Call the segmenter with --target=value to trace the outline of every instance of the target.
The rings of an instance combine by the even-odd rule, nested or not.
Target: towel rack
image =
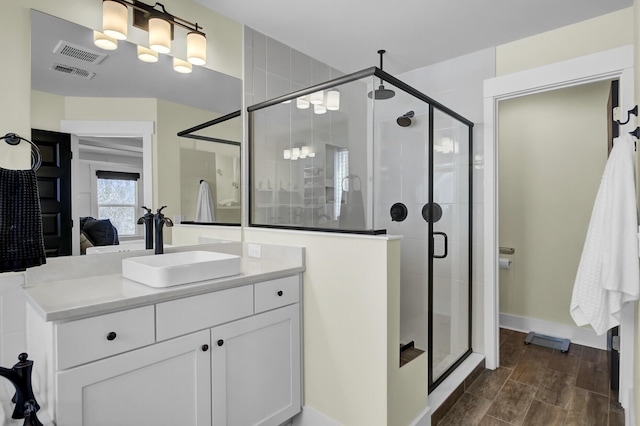
[[[37,171],[40,167],[42,163],[42,159],[40,151],[37,145],[31,141],[20,136],[14,133],[8,133],[1,137],[0,139],[2,139],[8,144],[14,146],[18,145],[21,141],[25,141],[31,145],[31,163],[33,171]]]
[[[631,118],[631,115],[635,115],[637,118],[638,114],[638,104],[631,109],[632,110],[627,111],[627,120],[624,122],[619,121],[621,120],[615,120],[616,123],[620,125],[624,125],[628,124]]]

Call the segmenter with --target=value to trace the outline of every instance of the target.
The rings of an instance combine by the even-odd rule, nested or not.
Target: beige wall
[[[632,7],[581,22],[502,45],[496,47],[496,75],[503,75],[531,68],[614,48],[633,43],[634,20]]]
[[[420,357],[399,369],[399,267],[400,241],[378,237],[309,232],[263,230],[255,228],[244,228],[244,241],[306,247],[306,271],[303,276],[304,284],[304,404],[343,424],[351,426],[408,425],[426,406],[426,355]]]
[[[607,157],[607,114],[606,109],[610,82],[595,83],[502,101],[499,106],[499,246],[516,248],[512,257],[513,262],[510,270],[500,270],[500,312],[513,315],[575,325],[568,312],[574,281],[596,194]]]

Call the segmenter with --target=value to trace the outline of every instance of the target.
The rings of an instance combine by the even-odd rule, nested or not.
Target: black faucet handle
[[[158,209],[157,210],[157,214],[161,214],[161,211],[167,207],[166,205],[164,206],[163,206]]]
[[[151,209],[146,207],[147,206],[141,206],[141,208],[145,209],[148,214],[151,214],[152,212],[152,210]]]

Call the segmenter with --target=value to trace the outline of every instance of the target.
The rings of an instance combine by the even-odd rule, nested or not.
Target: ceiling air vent
[[[54,53],[62,55],[94,64],[98,64],[109,55],[100,52],[88,49],[84,47],[72,44],[61,39],[56,46],[53,52]]]
[[[67,74],[88,79],[92,79],[95,75],[95,73],[86,70],[71,66],[60,64],[55,63],[49,68],[53,70],[61,72]]]

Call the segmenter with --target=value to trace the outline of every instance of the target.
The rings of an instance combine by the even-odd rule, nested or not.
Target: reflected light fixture
[[[300,147],[295,147],[291,149],[284,149],[283,154],[283,158],[286,160],[295,160],[315,157],[315,152],[312,152],[310,146],[304,145]]]
[[[283,153],[283,156],[285,160],[287,160],[291,159],[291,150],[289,149],[285,149]]]
[[[176,26],[186,29],[187,57],[189,64],[200,65],[206,65],[206,36],[202,29],[197,23],[193,23],[168,13],[162,3],[156,3],[152,6],[137,0],[103,0],[103,33],[107,36],[117,40],[126,40],[129,20],[128,13],[130,7],[133,11],[132,25],[145,31],[149,31],[149,47],[156,52],[165,54],[171,52],[171,42],[174,37],[174,31]],[[97,46],[106,49],[115,49],[114,44],[94,35],[94,41]],[[139,56],[140,60],[152,59],[148,56]],[[190,66],[181,68],[191,70]]]
[[[324,114],[327,112],[327,108],[324,105],[320,104],[314,104],[314,113],[317,114]]]
[[[159,57],[159,53],[155,51],[146,47],[141,46],[137,46],[137,51],[138,59],[144,62],[153,63],[157,62]]]
[[[320,92],[315,92],[310,95],[310,103],[314,105],[318,105],[323,104],[324,100],[324,92],[322,91],[318,91]]]
[[[105,50],[113,50],[117,49],[118,45],[118,40],[112,37],[110,37],[105,34],[98,31],[94,31],[94,44],[98,47]]]
[[[176,58],[174,58],[173,61],[174,70],[180,73],[186,74],[192,72],[192,65],[190,62],[186,61]]]
[[[326,94],[326,109],[332,111],[339,110],[340,102],[340,91],[337,89],[333,88],[329,90],[328,90]]]
[[[307,109],[310,107],[309,96],[310,95],[305,95],[307,96],[300,97],[296,99],[296,105],[298,109]]]

